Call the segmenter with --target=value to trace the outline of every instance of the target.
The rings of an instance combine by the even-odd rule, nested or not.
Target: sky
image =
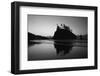
[[[86,17],[81,17],[67,16],[60,16],[46,15],[33,15],[29,14],[27,19],[28,21],[28,32],[30,32],[36,35],[47,36],[53,36],[55,31],[56,31],[57,25],[58,23],[58,25],[63,24],[64,24],[70,27],[70,28],[74,34],[78,35],[82,34],[81,35],[87,34],[88,24],[88,18]]]

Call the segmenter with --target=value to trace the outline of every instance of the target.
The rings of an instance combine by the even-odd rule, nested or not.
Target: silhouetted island
[[[72,33],[71,29],[67,26],[65,24],[61,24],[59,27],[57,24],[57,28],[54,34],[53,39],[60,40],[64,40],[67,39],[65,40],[72,39],[76,39],[78,37],[73,33]]]

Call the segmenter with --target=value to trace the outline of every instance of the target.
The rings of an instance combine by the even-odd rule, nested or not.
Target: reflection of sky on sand
[[[64,45],[69,46],[70,45],[76,46],[80,47],[78,46],[83,47],[87,47],[87,40],[29,40],[32,42],[45,44],[51,44]]]
[[[41,43],[36,44],[36,43],[31,45],[30,47],[29,45],[28,52],[28,60],[31,60],[29,61],[34,60],[43,60],[58,59],[71,59],[78,58],[76,59],[81,58],[87,58],[87,49],[86,44],[88,43],[84,42],[76,42],[75,44],[75,41],[71,42],[73,41],[69,42],[61,43],[60,41],[60,43],[56,41],[48,40],[34,40],[37,42],[41,41],[39,42]]]

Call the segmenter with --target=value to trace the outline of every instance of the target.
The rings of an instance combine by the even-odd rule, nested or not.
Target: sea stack
[[[73,33],[72,32],[72,31],[69,27],[64,24],[61,24],[60,27],[57,23],[57,28],[54,34],[53,39],[62,40],[63,40],[76,39],[76,35]]]

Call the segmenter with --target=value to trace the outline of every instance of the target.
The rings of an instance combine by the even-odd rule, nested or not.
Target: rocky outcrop
[[[59,27],[57,24],[57,28],[54,34],[53,39],[63,40],[66,39],[64,40],[69,39],[76,39],[76,35],[73,33],[72,32],[70,28],[64,24],[61,24]]]

